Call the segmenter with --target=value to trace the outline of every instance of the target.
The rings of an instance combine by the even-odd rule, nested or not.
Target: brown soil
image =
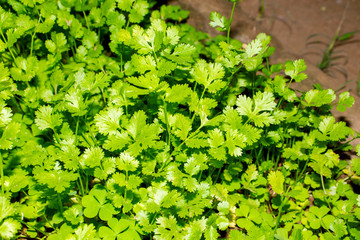
[[[340,34],[360,30],[360,0],[264,0],[265,4],[263,16],[259,17],[260,0],[243,0],[238,4],[234,14],[231,36],[245,43],[249,43],[259,33],[264,32],[272,36],[272,44],[276,49],[274,56],[270,59],[273,64],[301,58],[305,59],[308,67],[307,71],[308,79],[293,87],[301,91],[311,89],[315,83],[319,83],[325,88],[331,88],[335,90],[344,87],[336,93],[344,91],[350,91],[351,95],[355,97],[355,105],[349,110],[341,114],[334,109],[333,113],[337,118],[347,122],[355,130],[360,132],[360,98],[357,92],[357,83],[360,72],[360,33],[355,34],[349,43],[334,49],[346,57],[339,60],[335,66],[323,71],[315,66],[321,61],[322,54],[327,46],[319,44],[308,44],[310,35],[319,34],[311,40],[321,40],[329,45],[341,23]],[[179,4],[182,8],[190,10],[189,24],[193,25],[199,30],[206,32],[215,37],[219,32],[209,26],[209,21],[210,12],[216,11],[230,18],[232,2],[221,0],[172,0],[172,4]],[[342,68],[344,73],[338,72],[337,68]],[[353,81],[346,84],[349,79]]]

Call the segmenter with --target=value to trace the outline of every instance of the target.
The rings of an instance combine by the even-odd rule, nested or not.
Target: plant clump
[[[354,192],[353,186],[359,184],[360,160],[356,157],[349,163],[338,154],[353,148],[349,143],[360,135],[343,122],[336,122],[330,111],[334,107],[343,112],[355,102],[347,91],[337,96],[333,90],[319,87],[304,93],[299,93],[290,88],[291,82],[300,82],[306,78],[304,60],[288,61],[283,64],[269,65],[267,61],[275,49],[269,45],[271,37],[261,33],[247,46],[230,37],[231,20],[214,13],[211,17],[211,25],[227,32],[227,36],[209,37],[183,22],[189,13],[176,6],[161,5],[154,0],[50,0],[18,1],[2,1],[0,9],[0,50],[2,61],[0,65],[0,148],[1,184],[0,207],[0,239],[30,238],[55,240],[72,239],[207,239],[360,239],[360,195]],[[354,149],[360,157],[360,145]]]

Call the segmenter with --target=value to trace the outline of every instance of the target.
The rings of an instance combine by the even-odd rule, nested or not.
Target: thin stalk
[[[279,109],[281,105],[283,102],[284,98],[280,98],[280,99],[277,105],[276,109]],[[291,79],[288,84],[287,87],[287,89],[289,89],[291,82],[292,84],[293,79]]]
[[[32,56],[33,50],[34,40],[36,33],[36,28],[39,24],[41,20],[41,15],[39,15],[39,17],[37,25],[35,28],[33,35],[32,33],[31,41],[30,56]]]
[[[161,172],[166,165],[167,165],[169,160],[170,160],[173,155],[174,157],[174,155],[183,144],[185,144],[185,142],[195,136],[200,130],[203,126],[202,124],[201,126],[200,126],[179,145],[174,149],[166,161],[165,160],[161,167],[158,171],[159,172]]]
[[[321,178],[322,187],[325,194],[326,196],[327,194],[324,184],[323,176],[324,175],[320,174]]]
[[[309,160],[310,159],[308,159],[305,164],[303,170],[299,173],[301,174],[297,175],[296,180],[296,182],[299,180],[304,173],[307,167]]]
[[[203,171],[201,170],[198,178],[198,182],[202,181],[201,180],[202,175]]]
[[[75,147],[77,143],[78,130],[79,126],[79,122],[80,118],[79,120],[80,117],[78,116],[76,124],[75,135],[75,139],[74,143]]]
[[[202,99],[204,95],[207,88],[205,87],[203,91],[199,100],[199,104]],[[191,119],[191,124],[189,125],[192,125],[196,115],[195,112],[194,113]]]
[[[275,166],[275,170],[276,172],[279,162],[280,158],[280,154],[277,154],[276,159]]]
[[[171,143],[170,141],[172,140],[170,139],[171,137],[170,127],[168,119],[167,111],[166,109],[167,107],[165,99],[163,99],[164,105],[164,115],[166,124],[167,132],[168,132],[167,141],[168,146],[171,147],[170,145]]]
[[[2,30],[0,30],[0,33],[2,37],[5,44],[6,44],[11,56],[12,57],[14,61],[14,65],[17,66],[16,62],[15,61],[15,57],[12,51],[8,45],[7,41],[4,35],[3,34]]]
[[[295,179],[295,182],[297,182],[298,177],[300,169],[300,160],[298,157],[297,161],[297,165],[298,167],[297,166],[295,177],[296,175]]]
[[[103,100],[104,104],[106,104],[106,99],[104,94],[103,89],[99,88],[100,89]]]
[[[30,56],[32,56],[33,50],[34,40],[36,31],[34,31],[33,35],[32,33],[31,41]]]
[[[153,54],[156,64],[157,67],[158,65],[158,60],[157,55],[154,49],[154,45],[153,48]]]
[[[63,213],[64,209],[63,210],[63,205],[60,194],[58,193],[57,192],[58,204],[59,204],[61,213]]]
[[[156,219],[158,215],[158,213],[155,213],[155,214],[152,219],[150,225],[152,225]]]
[[[278,229],[281,217],[282,210],[284,205],[284,202],[286,197],[285,197],[289,190],[290,190],[290,186],[289,185],[286,191],[282,196],[282,199],[281,204],[279,208],[277,217],[276,218],[276,223],[275,230],[274,229],[275,233],[277,229]]]
[[[128,182],[128,171],[125,171],[125,182]],[[126,201],[127,195],[127,190],[125,185],[125,189],[124,192],[125,190],[124,195],[124,201]]]
[[[283,196],[282,198],[282,202],[279,208],[277,217],[276,218],[276,222],[275,231],[276,231],[279,225],[279,224],[281,217],[282,210],[283,206],[283,203],[285,198]]]
[[[59,145],[60,143],[60,139],[58,135],[55,130],[53,130],[54,134],[54,136],[56,140],[58,143]]]
[[[125,30],[127,30],[129,26],[130,22],[129,19],[126,24]]]
[[[201,126],[198,127],[200,128],[198,128],[191,134],[178,146],[176,148],[173,152],[175,152],[175,150],[178,150],[184,143],[185,145],[185,142],[195,136],[200,130],[203,126],[202,124]]]
[[[91,31],[89,23],[86,15],[84,11],[81,12],[83,13],[86,24],[88,30]]]
[[[236,68],[234,72],[232,72],[232,73],[227,79],[227,83],[225,87],[220,91],[219,96],[223,96],[221,95],[228,89],[231,82],[233,76],[241,69],[242,65],[240,65],[240,66]]]
[[[88,187],[89,183],[88,175],[85,173],[85,188],[87,195],[89,192],[89,185]]]
[[[215,171],[215,168],[212,168],[210,172],[209,170],[207,176],[210,176],[210,178]]]
[[[73,42],[72,40],[74,48],[77,49],[77,45],[76,40],[75,38],[72,38]],[[74,54],[74,53],[73,52],[73,54]]]
[[[347,3],[343,12],[342,17],[337,28],[335,35],[327,49],[325,51],[323,55],[322,60],[318,65],[319,69],[323,69],[327,68],[331,59],[332,52],[335,45],[338,39],[343,23],[344,23],[348,7],[350,2],[348,0]]]
[[[357,136],[345,142],[338,147],[334,148],[333,151],[339,150],[342,146],[348,144],[353,141],[360,138],[360,135]]]
[[[95,135],[91,129],[91,127],[87,122],[87,126],[91,137],[94,144],[91,144],[91,146],[97,146],[97,141],[95,137]],[[86,117],[85,120],[86,122]]]
[[[58,227],[54,226],[48,219],[46,216],[46,214],[43,215],[43,216],[47,224],[49,224],[50,227],[54,229],[58,230]]]
[[[21,220],[17,220],[28,227],[33,229],[37,231],[46,236],[48,236],[48,233],[47,233],[36,227],[32,226]]]
[[[278,103],[276,109],[279,109],[284,99],[285,98],[281,98]],[[290,86],[293,80],[294,79],[291,79],[288,84],[286,88],[289,89]]]
[[[123,98],[124,96],[125,104],[125,113],[127,117],[128,115],[128,105],[127,98],[124,90]]]
[[[230,19],[229,18],[230,23],[227,30],[227,42],[229,45],[230,41],[230,33],[231,25],[233,18],[234,10],[235,12],[236,1],[234,1],[231,14]]]
[[[269,57],[266,57],[266,67],[268,72],[270,72],[270,66],[269,61]]]
[[[1,182],[1,192],[3,196],[5,192],[4,187],[4,183],[5,181],[4,176],[3,161],[2,155],[0,152],[0,166]]]
[[[252,74],[252,96],[254,96],[255,85],[256,77],[256,73],[255,70]]]
[[[79,176],[79,181],[80,189],[79,190],[81,191],[81,195],[84,196],[85,194],[84,188],[82,180],[82,176],[81,176],[80,172],[78,172]]]
[[[79,192],[80,190],[80,195],[83,196],[85,195],[82,193],[79,181],[77,181],[76,184],[78,188]]]
[[[218,180],[218,178],[219,178],[222,171],[222,167],[221,169],[220,167],[214,182],[213,182],[215,185]]]
[[[272,149],[268,149],[267,154],[266,161],[269,161],[270,159],[270,150]]]
[[[123,72],[124,72],[123,65],[123,57],[122,53],[120,55],[120,71]],[[123,44],[121,44],[121,53],[122,51],[123,53]]]
[[[327,199],[327,194],[324,183],[323,175],[321,174],[320,173],[321,182],[322,186],[325,196],[324,198],[329,208],[330,210],[331,208],[330,204]]]

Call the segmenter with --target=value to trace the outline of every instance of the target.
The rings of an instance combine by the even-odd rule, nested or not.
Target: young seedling
[[[332,75],[332,68],[340,72],[347,80],[347,72],[342,66],[347,63],[347,58],[346,54],[342,51],[335,50],[340,46],[352,43],[351,41],[353,37],[358,31],[354,31],[341,34],[342,27],[345,20],[347,11],[349,7],[350,1],[348,1],[346,5],[334,36],[331,38],[325,35],[321,34],[313,34],[308,37],[307,41],[308,41],[307,45],[318,44],[325,45],[325,50],[323,51],[321,61],[317,65],[319,69]],[[327,38],[330,42],[325,41],[320,39],[318,39],[322,37]]]
[[[215,28],[220,32],[225,31],[227,32],[227,43],[231,42],[230,41],[230,32],[231,26],[233,19],[233,15],[235,10],[236,4],[241,0],[227,0],[234,3],[233,4],[230,18],[228,19],[224,16],[217,12],[211,12],[210,18],[211,22],[209,23],[210,25],[211,26]]]
[[[260,4],[259,2],[260,6],[259,7],[259,12],[258,17],[259,19],[263,17],[264,16],[265,6],[265,0],[259,0]]]

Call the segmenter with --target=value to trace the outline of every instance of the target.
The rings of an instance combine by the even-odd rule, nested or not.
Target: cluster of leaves
[[[50,0],[16,1],[1,1],[0,14],[0,50],[2,61],[0,65],[0,142],[1,158],[0,237],[6,239],[21,237],[55,240],[70,239],[217,239],[223,237],[240,239],[360,239],[360,198],[351,187],[359,182],[360,159],[353,159],[350,165],[339,156],[339,152],[352,149],[350,142],[341,143],[351,135],[354,140],[359,134],[341,122],[335,122],[329,111],[335,106],[340,112],[351,106],[355,100],[346,91],[337,98],[333,90],[317,88],[305,93],[297,93],[289,87],[292,81],[300,82],[306,78],[304,60],[269,66],[266,60],[273,52],[268,35],[261,34],[245,48],[237,41],[221,36],[211,39],[182,22],[189,13],[175,6],[159,6],[156,1],[136,0]],[[345,171],[347,178],[338,178]],[[360,146],[355,149],[360,157]]]

